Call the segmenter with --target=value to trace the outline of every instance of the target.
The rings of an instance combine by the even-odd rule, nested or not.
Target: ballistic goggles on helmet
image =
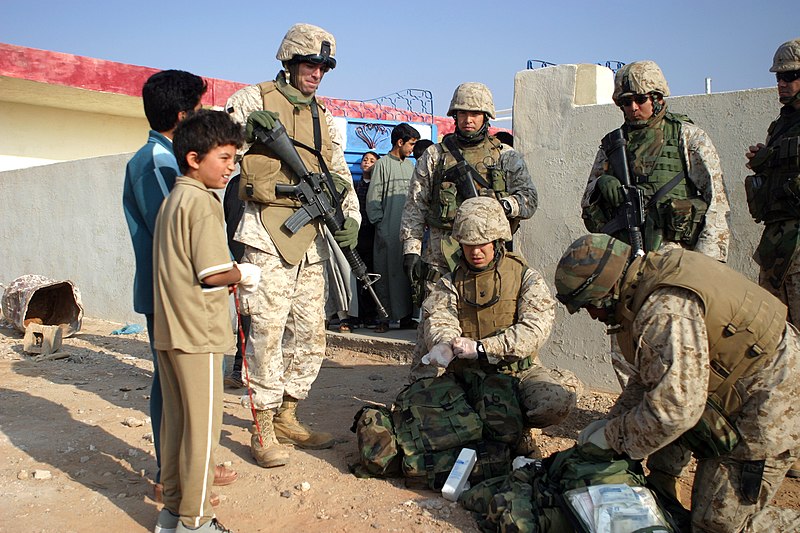
[[[295,55],[289,63],[296,63],[301,62],[310,63],[316,65],[323,65],[326,71],[336,67],[336,59],[330,56],[331,49],[331,45],[329,41],[322,41],[319,54],[305,55]]]

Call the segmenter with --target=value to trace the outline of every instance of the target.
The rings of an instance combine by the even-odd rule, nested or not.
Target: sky
[[[342,99],[367,100],[407,89],[431,90],[435,115],[445,115],[455,86],[466,81],[482,81],[493,91],[497,110],[511,108],[515,74],[526,68],[528,60],[541,60],[556,64],[622,62],[650,59],[661,65],[673,95],[703,94],[707,77],[711,77],[713,93],[775,86],[774,74],[768,71],[777,45],[800,36],[796,1],[768,0],[691,1],[655,2],[605,1],[539,2],[535,0],[391,2],[320,1],[280,2],[265,0],[259,3],[163,0],[114,1],[0,0],[0,42],[162,69],[177,68],[208,77],[253,84],[273,78],[281,66],[274,56],[286,30],[297,21],[321,26],[335,35],[337,67],[324,76],[318,94]]]

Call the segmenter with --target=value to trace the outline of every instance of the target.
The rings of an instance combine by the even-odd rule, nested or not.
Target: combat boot
[[[251,453],[257,464],[264,468],[270,468],[282,466],[288,463],[288,454],[286,450],[281,447],[276,438],[273,422],[275,415],[274,409],[256,410],[255,415],[257,426],[254,424],[251,439]]]
[[[278,442],[286,444],[293,444],[301,448],[310,449],[325,449],[334,446],[334,438],[330,433],[322,432],[314,432],[309,428],[300,423],[296,417],[296,412],[298,400],[288,396],[283,396],[283,403],[279,409],[274,419],[274,429]]]

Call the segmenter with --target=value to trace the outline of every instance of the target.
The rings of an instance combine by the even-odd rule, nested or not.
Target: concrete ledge
[[[326,331],[326,341],[328,347],[340,348],[383,357],[404,363],[410,364],[416,336],[416,330],[391,330],[385,334],[363,333],[342,333]],[[372,331],[365,329],[360,329],[355,331],[363,332]]]

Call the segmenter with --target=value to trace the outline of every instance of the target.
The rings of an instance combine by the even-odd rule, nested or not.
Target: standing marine
[[[723,262],[727,260],[730,233],[728,225],[729,205],[718,154],[710,138],[686,116],[669,112],[665,98],[671,93],[660,67],[654,61],[637,61],[623,66],[616,73],[613,100],[623,113],[624,121],[621,129],[627,144],[626,152],[631,183],[641,191],[644,200],[645,218],[643,232],[644,252],[678,246],[696,251]],[[608,233],[627,242],[626,230],[610,232],[605,229],[624,201],[622,169],[613,167],[610,158],[609,134],[603,140],[592,167],[582,202],[582,215],[586,228],[593,232]]]
[[[350,172],[345,160],[340,137],[331,116],[314,95],[324,75],[336,66],[334,36],[320,27],[301,23],[290,27],[278,48],[277,57],[283,66],[276,79],[243,88],[229,98],[226,109],[236,121],[245,126],[246,140],[251,143],[241,162],[240,196],[245,202],[245,209],[234,239],[245,244],[244,261],[258,265],[264,273],[257,290],[241,299],[241,311],[251,316],[251,337],[254,351],[249,374],[255,420],[250,452],[261,467],[273,467],[287,464],[288,455],[278,442],[314,449],[331,447],[335,442],[331,434],[311,429],[297,420],[297,405],[307,397],[320,369],[326,346],[324,318],[325,288],[324,264],[330,254],[323,231],[325,226],[317,218],[292,236],[282,225],[300,206],[295,198],[275,194],[275,184],[297,184],[298,178],[270,149],[254,140],[253,129],[257,126],[270,130],[279,119],[297,147],[298,154],[310,172],[321,173],[326,167],[334,176],[334,182],[347,190],[341,202],[346,221],[334,236],[339,246],[355,248],[360,220],[359,207]]]

